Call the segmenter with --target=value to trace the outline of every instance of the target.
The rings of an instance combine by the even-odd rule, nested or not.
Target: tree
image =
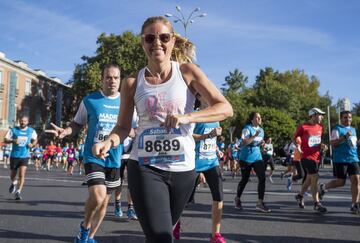
[[[244,97],[248,91],[246,91],[242,94],[237,94],[233,92],[228,92],[226,96],[225,95],[226,98],[230,103],[232,105],[234,114],[232,118],[229,118],[222,122],[221,121],[221,126],[223,129],[223,134],[228,142],[230,136],[228,131],[229,127],[235,127],[234,137],[239,137],[240,135],[242,126],[245,124],[247,118],[248,112],[248,110],[252,108],[252,106],[246,103]]]
[[[73,94],[77,99],[79,101],[90,92],[100,88],[101,71],[104,65],[111,63],[119,65],[121,72],[121,76],[125,77],[145,66],[146,62],[145,55],[140,44],[140,36],[139,36],[127,31],[120,35],[111,34],[107,36],[104,32],[98,37],[97,41],[98,47],[96,51],[96,55],[92,57],[85,56],[81,57],[84,63],[76,65],[73,75],[73,79],[71,81]]]
[[[360,116],[360,102],[356,103],[355,102],[352,110],[353,115]]]
[[[248,82],[248,77],[244,76],[238,69],[235,69],[234,72],[232,72],[230,71],[228,76],[225,77],[225,83],[222,84],[223,87],[221,89],[224,95],[225,95],[230,92],[239,93],[240,93],[244,91],[246,87],[246,83]]]
[[[331,98],[327,93],[324,97],[319,95],[318,90],[320,83],[315,76],[308,77],[304,71],[296,69],[282,73],[275,71],[270,67],[266,67],[265,69],[261,69],[252,88],[254,91],[254,95],[247,100],[255,106],[265,106],[275,108],[279,110],[285,111],[290,114],[292,118],[298,122],[300,122],[307,119],[307,113],[310,108],[317,107],[324,109],[331,104]]]
[[[274,147],[283,148],[283,146],[291,140],[296,129],[297,125],[295,121],[290,117],[288,113],[274,108],[263,107],[259,107],[254,111],[259,112],[262,118],[262,126],[264,130],[266,137],[271,137],[273,141]]]

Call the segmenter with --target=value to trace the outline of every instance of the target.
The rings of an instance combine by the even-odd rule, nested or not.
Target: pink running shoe
[[[181,235],[180,231],[181,231],[180,219],[175,225],[173,229],[173,235],[174,239],[179,240],[180,238],[180,233]]]
[[[210,239],[210,243],[226,243],[225,238],[219,233],[215,233],[215,236]]]

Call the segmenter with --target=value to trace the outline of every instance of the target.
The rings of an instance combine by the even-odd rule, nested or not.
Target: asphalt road
[[[224,209],[222,225],[222,233],[228,242],[289,242],[293,243],[316,242],[330,243],[339,242],[360,242],[360,216],[351,214],[349,210],[351,201],[349,183],[343,188],[325,194],[324,205],[328,207],[328,213],[324,215],[317,214],[313,211],[311,197],[306,197],[306,209],[298,209],[294,197],[300,186],[294,184],[293,191],[289,192],[285,189],[286,180],[279,180],[279,171],[275,173],[273,185],[267,180],[267,185],[265,200],[272,211],[269,215],[255,211],[257,181],[254,176],[248,184],[242,199],[244,210],[240,211],[234,209],[233,200],[235,196],[235,191],[240,178],[232,179],[227,173],[224,185]],[[60,169],[50,172],[36,171],[29,165],[26,184],[22,194],[23,201],[15,201],[12,195],[8,193],[9,181],[9,169],[4,169],[1,163],[0,168],[0,242],[12,243],[19,242],[29,242],[33,243],[44,242],[72,242],[78,231],[78,226],[83,217],[84,203],[87,196],[87,186],[81,186],[82,177],[78,175],[68,176]],[[201,188],[197,190],[195,204],[187,207],[182,216],[182,233],[180,242],[209,242],[211,227],[211,195],[208,188]],[[113,216],[113,198],[106,216],[95,238],[101,243],[122,242],[144,242],[144,237],[138,221],[127,221],[125,217],[118,219]],[[332,178],[331,169],[323,169],[321,173],[321,181],[325,182]],[[126,210],[125,196],[122,200],[123,210]],[[283,170],[283,166],[276,169]]]

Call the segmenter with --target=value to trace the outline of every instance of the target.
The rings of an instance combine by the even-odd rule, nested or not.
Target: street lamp
[[[206,13],[202,13],[194,16],[194,14],[198,13],[200,10],[200,8],[198,7],[193,10],[192,11],[188,17],[189,18],[185,18],[180,7],[181,6],[176,6],[176,10],[180,13],[180,16],[175,15],[170,13],[166,13],[165,16],[174,18],[174,23],[178,23],[179,22],[183,25],[185,33],[185,38],[187,38],[187,29],[190,24],[194,23],[194,19],[197,18],[205,17],[206,15]]]

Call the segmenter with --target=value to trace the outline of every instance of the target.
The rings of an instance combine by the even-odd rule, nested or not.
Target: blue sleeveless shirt
[[[30,153],[28,145],[32,142],[31,141],[32,136],[35,131],[33,128],[29,127],[23,130],[18,127],[15,127],[11,129],[12,135],[12,139],[16,139],[20,140],[20,144],[13,144],[11,153],[10,157],[15,158],[30,158]]]
[[[105,160],[99,159],[92,154],[92,146],[96,143],[104,141],[107,138],[117,122],[117,118],[119,113],[120,101],[120,97],[113,99],[104,96],[101,92],[97,91],[90,94],[83,99],[84,105],[87,111],[88,131],[84,147],[84,163],[96,163],[104,167],[111,168],[119,168],[121,163],[122,145],[120,145],[115,148],[110,149],[109,155]]]
[[[333,159],[334,163],[346,163],[359,162],[359,160],[357,150],[357,139],[356,132],[355,128],[351,126],[347,127],[340,125],[336,125],[334,129],[338,132],[339,136],[339,138],[345,136],[349,130],[352,134],[352,136],[350,137],[342,143],[335,147],[334,148],[333,155]]]
[[[239,159],[240,161],[244,161],[248,163],[253,163],[257,161],[262,160],[262,156],[260,148],[260,144],[263,139],[264,139],[264,133],[263,128],[259,127],[257,128],[261,131],[258,135],[254,140],[254,141],[247,145],[242,145],[240,150]],[[254,136],[256,132],[256,130],[253,126],[249,124],[244,127],[243,131],[248,129],[249,133],[250,134],[246,138]]]
[[[208,170],[220,164],[219,163],[216,152],[217,144],[216,137],[208,138],[204,140],[196,141],[195,148],[195,168],[196,172],[200,172]],[[220,126],[218,122],[214,122],[210,123],[196,123],[193,134],[199,134],[201,135],[210,133],[213,129]]]

